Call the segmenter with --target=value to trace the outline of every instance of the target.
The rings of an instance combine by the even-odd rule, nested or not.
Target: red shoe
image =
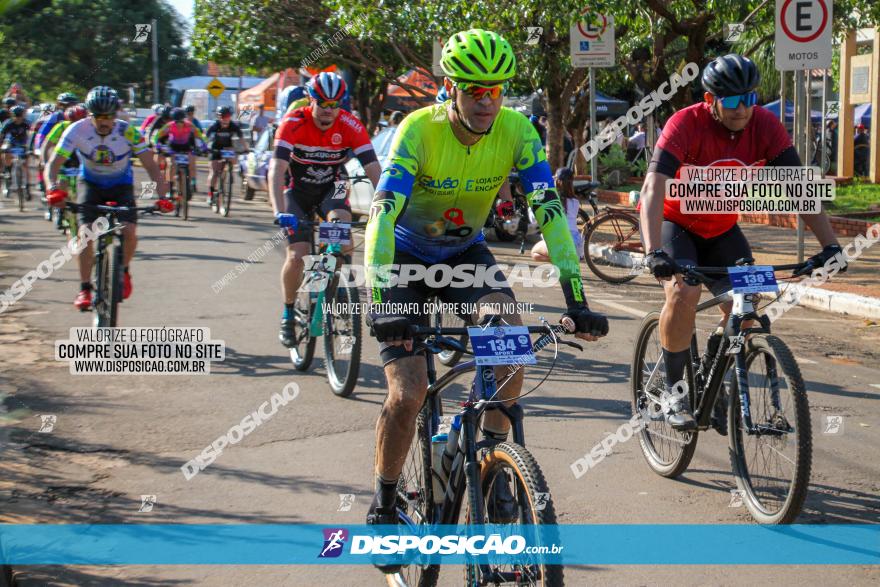
[[[81,311],[87,311],[91,309],[92,301],[91,290],[81,290],[78,294],[74,303],[74,306]]]
[[[124,300],[129,298],[132,292],[133,288],[131,278],[129,273],[125,272],[123,275],[123,288],[122,295]]]

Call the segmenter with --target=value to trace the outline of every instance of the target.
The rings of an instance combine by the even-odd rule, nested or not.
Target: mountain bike
[[[672,479],[685,471],[695,451],[698,433],[712,426],[723,435],[729,433],[729,457],[738,489],[752,517],[762,524],[784,524],[794,522],[805,500],[810,476],[812,443],[808,401],[802,376],[792,353],[783,341],[770,333],[770,318],[756,311],[757,291],[775,291],[775,271],[801,270],[805,265],[753,266],[753,259],[742,259],[732,268],[688,266],[680,267],[685,280],[693,285],[713,282],[706,274],[731,274],[732,290],[697,305],[697,313],[733,300],[733,310],[721,336],[707,341],[707,351],[702,357],[698,351],[696,330],[690,342],[690,358],[685,375],[697,425],[696,432],[678,432],[665,422],[661,403],[666,387],[659,336],[659,312],[648,314],[641,323],[631,367],[632,412],[641,414],[645,428],[638,433],[643,456],[653,472]]]
[[[328,381],[334,394],[341,397],[350,397],[357,382],[360,364],[362,341],[362,327],[360,317],[360,296],[356,285],[342,271],[340,262],[350,262],[350,255],[343,255],[343,246],[351,241],[351,227],[365,227],[366,222],[341,222],[334,220],[330,222],[312,222],[300,221],[296,229],[310,231],[310,263],[304,268],[303,281],[294,303],[295,325],[295,345],[290,348],[290,357],[297,371],[306,371],[312,363],[317,337],[323,336]],[[318,228],[318,244],[316,245],[314,228]]]
[[[77,234],[78,220],[76,213],[68,207],[63,208],[49,207],[50,212],[52,213],[55,225],[63,234],[65,233],[75,238]],[[79,167],[62,167],[60,171],[59,180],[61,186],[68,194],[68,198],[74,203],[77,199],[77,192],[79,172]]]
[[[517,402],[508,407],[494,396],[510,377],[497,382],[494,366],[481,360],[480,354],[488,348],[511,342],[520,349],[518,358],[529,356],[551,344],[563,344],[582,350],[579,344],[561,339],[563,326],[499,327],[494,316],[487,327],[415,327],[415,345],[426,351],[428,386],[426,398],[417,418],[416,430],[399,484],[397,505],[399,522],[416,532],[422,527],[440,524],[456,524],[464,507],[466,524],[488,524],[487,508],[494,498],[493,492],[497,477],[507,481],[517,502],[517,533],[529,533],[529,526],[547,542],[552,541],[556,515],[546,480],[536,460],[525,447],[522,408]],[[544,563],[539,557],[510,565],[468,564],[465,569],[466,585],[506,584],[554,586],[563,584],[563,566]],[[458,404],[446,435],[439,433],[444,407],[441,401],[441,391],[460,376],[474,371],[468,401]],[[500,410],[510,421],[514,440],[502,442],[478,439],[479,421],[488,408]],[[446,349],[473,356],[455,337],[466,335],[475,349],[475,332],[483,339],[475,359],[456,365],[437,379],[433,356]],[[440,565],[417,563],[403,567],[397,575],[409,585],[434,586],[439,578]],[[529,334],[542,334],[533,345]],[[552,526],[543,530],[536,528],[542,525]]]
[[[19,211],[22,212],[25,210],[25,204],[28,194],[27,186],[24,180],[24,165],[26,165],[25,150],[23,147],[9,146],[2,152],[12,155],[12,163],[7,169],[5,180],[5,194],[8,199],[14,194],[17,198]]]
[[[221,149],[220,154],[224,161],[221,169],[218,174],[217,189],[211,199],[211,210],[227,218],[230,210],[233,193],[234,165],[233,162],[236,161],[236,152],[232,149]]]
[[[109,202],[105,205],[94,205],[65,202],[65,208],[75,213],[84,210],[98,211],[109,220],[109,228],[97,237],[94,262],[95,280],[94,296],[92,305],[95,311],[94,327],[117,327],[119,313],[118,306],[122,301],[123,267],[123,253],[124,237],[122,230],[124,224],[118,218],[118,214],[134,210],[141,214],[150,214],[164,210],[158,202],[149,206],[139,207],[117,206],[115,202]]]
[[[177,180],[170,182],[170,196],[175,202],[175,216],[182,216],[184,220],[188,220],[189,202],[192,196],[192,185],[190,179],[190,171],[189,166],[191,153],[184,153],[170,152],[169,155],[172,159],[172,174]]]
[[[586,196],[594,214],[591,218],[584,209],[579,211],[579,224],[582,228],[585,258],[588,265],[596,276],[609,283],[616,284],[627,283],[639,274],[632,269],[641,265],[644,258],[644,247],[640,236],[638,215],[626,209],[606,206],[600,211],[595,190],[599,183],[591,182],[574,189],[581,197]]]

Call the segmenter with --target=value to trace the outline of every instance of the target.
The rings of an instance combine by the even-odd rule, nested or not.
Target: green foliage
[[[31,3],[22,9],[7,15],[0,22],[0,87],[4,91],[13,82],[19,83],[31,98],[49,102],[61,91],[72,91],[82,96],[88,89],[96,85],[108,85],[119,90],[121,95],[126,96],[125,89],[131,84],[138,84],[143,89],[151,88],[151,43],[132,43],[136,24],[150,23],[153,18],[158,19],[159,69],[162,80],[198,73],[198,66],[190,60],[183,45],[185,30],[176,13],[160,0],[145,0],[138,2],[123,0],[45,0]]]
[[[615,143],[610,146],[607,151],[599,156],[599,173],[604,185],[608,187],[615,187],[627,180],[632,170],[631,166],[626,157],[626,153],[620,145]]]

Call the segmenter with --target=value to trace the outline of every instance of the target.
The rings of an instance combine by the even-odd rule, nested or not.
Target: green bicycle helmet
[[[513,78],[516,72],[516,59],[509,43],[497,33],[480,29],[471,29],[453,34],[442,49],[440,64],[446,76],[456,81],[471,82],[505,81]]]

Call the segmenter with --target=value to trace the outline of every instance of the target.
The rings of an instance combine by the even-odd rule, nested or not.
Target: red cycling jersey
[[[760,106],[754,106],[751,120],[742,131],[732,132],[715,120],[707,103],[701,102],[676,112],[668,121],[656,145],[656,149],[665,151],[677,159],[682,166],[762,166],[775,159],[784,151],[792,146],[792,141],[777,116]],[[664,218],[676,223],[688,231],[705,238],[717,236],[732,228],[738,220],[738,214],[683,214],[680,210],[680,200],[668,198],[664,200]],[[674,176],[679,179],[681,169]]]
[[[311,106],[297,109],[284,116],[275,134],[275,158],[290,162],[291,185],[296,191],[317,195],[324,193],[330,188],[336,178],[339,167],[347,160],[349,148],[364,166],[377,160],[369,135],[361,122],[347,111],[341,111],[332,125],[326,130],[320,130],[313,121]]]

